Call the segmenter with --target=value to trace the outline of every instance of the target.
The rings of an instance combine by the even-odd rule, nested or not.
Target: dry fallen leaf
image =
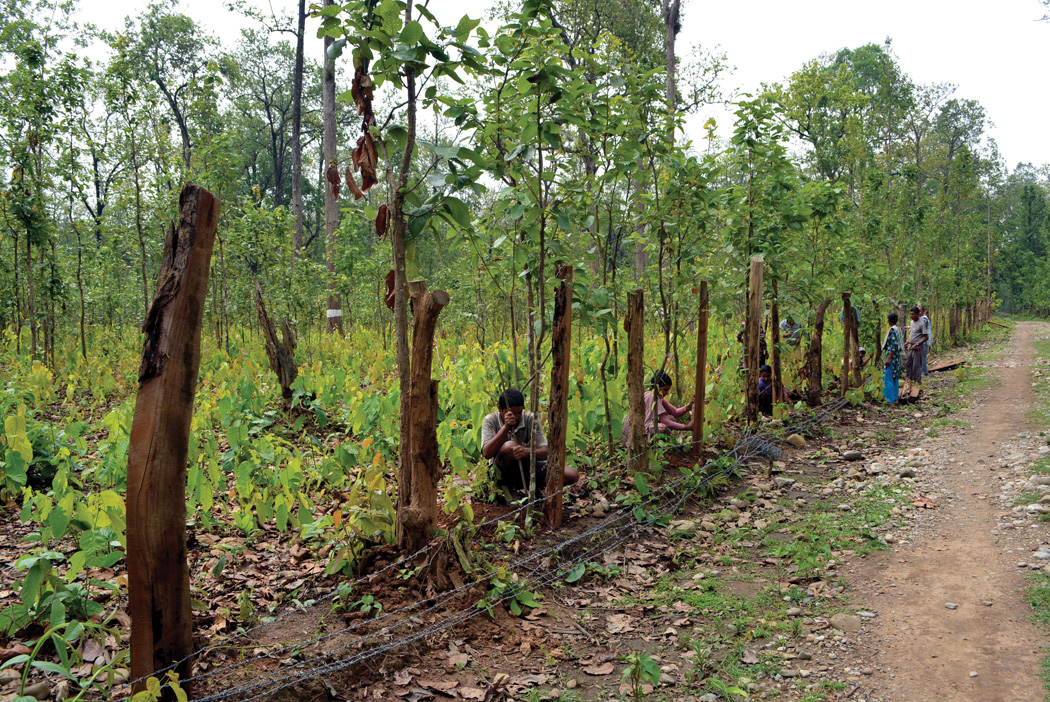
[[[615,666],[611,663],[604,663],[599,665],[584,667],[583,671],[589,675],[596,676],[601,676],[608,675],[614,672]]]
[[[399,686],[406,686],[410,684],[413,676],[408,672],[404,670],[395,673],[393,677],[394,683]]]
[[[742,663],[747,664],[755,664],[759,662],[756,652],[752,650],[745,650],[744,656],[742,658]]]

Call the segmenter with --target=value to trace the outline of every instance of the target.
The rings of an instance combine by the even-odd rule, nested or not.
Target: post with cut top
[[[427,293],[425,281],[418,280],[408,283],[413,315],[413,335],[409,403],[410,419],[408,460],[402,460],[399,475],[396,534],[399,546],[407,553],[414,553],[425,546],[430,537],[430,530],[436,525],[438,514],[437,488],[441,472],[436,435],[439,381],[432,379],[433,342],[438,315],[450,301],[450,295],[442,289]]]
[[[562,508],[563,476],[566,458],[566,444],[568,419],[569,371],[571,356],[571,324],[573,267],[568,265],[562,265],[557,268],[556,276],[562,281],[555,293],[552,338],[552,362],[549,419],[550,438],[549,442],[547,479],[545,489],[547,499],[543,508],[548,525],[560,527],[563,521]]]
[[[841,295],[843,303],[843,335],[844,343],[842,359],[842,367],[840,375],[840,394],[844,397],[849,388],[850,381],[849,376],[850,372],[850,368],[852,329],[854,322],[853,312],[850,300],[851,296],[851,291],[844,291]]]
[[[628,338],[628,357],[627,380],[629,423],[628,451],[630,468],[637,471],[648,472],[647,440],[644,424],[645,414],[643,370],[644,336],[644,293],[641,288],[629,293],[624,325]]]
[[[749,286],[749,301],[747,325],[748,339],[748,356],[745,379],[746,383],[747,416],[749,422],[756,422],[759,414],[759,393],[758,384],[761,361],[760,344],[762,335],[763,307],[762,299],[763,293],[764,260],[762,256],[753,256],[750,263]]]
[[[706,400],[707,368],[707,351],[709,316],[709,302],[708,281],[700,281],[699,292],[698,329],[696,361],[692,441],[694,454],[701,455],[703,448],[703,436]]]
[[[212,251],[221,203],[204,188],[187,184],[181,193],[179,219],[167,232],[155,296],[143,326],[145,340],[129,448],[127,490],[127,565],[131,643],[131,678],[139,680],[133,688],[144,691],[146,678],[173,665],[181,680],[189,677],[192,648],[192,622],[186,538],[186,486],[188,443],[200,361],[200,340]],[[163,699],[175,699],[167,687]]]

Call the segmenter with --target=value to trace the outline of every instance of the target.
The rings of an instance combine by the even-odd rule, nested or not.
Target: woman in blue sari
[[[887,332],[883,347],[885,365],[884,380],[884,396],[887,403],[896,404],[899,398],[899,381],[903,374],[903,335],[898,325],[899,315],[895,312],[888,314],[888,320],[891,326]]]

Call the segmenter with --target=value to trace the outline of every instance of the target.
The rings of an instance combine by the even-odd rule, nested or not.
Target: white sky
[[[1019,161],[1050,165],[1050,91],[1047,87],[1050,67],[1050,22],[1037,22],[1047,9],[1037,0],[1000,0],[994,3],[974,0],[883,0],[879,3],[844,2],[840,0],[748,0],[718,3],[683,0],[683,28],[679,38],[679,54],[684,56],[689,45],[721,46],[735,72],[727,79],[727,88],[755,91],[762,82],[782,81],[805,62],[824,52],[882,42],[889,36],[902,68],[917,83],[949,82],[958,86],[955,96],[978,100],[995,126],[988,131],[1011,170]],[[179,8],[221,39],[226,46],[232,45],[246,21],[225,9],[221,0],[182,0]],[[124,16],[139,14],[145,5],[139,0],[80,0],[78,18],[113,30],[122,25]],[[453,23],[464,14],[481,18],[490,0],[431,0],[428,7],[446,22]],[[686,135],[702,145],[704,119],[713,114],[719,122],[718,134],[725,136],[730,133],[732,116],[719,110],[689,119]],[[264,8],[272,6],[278,13],[293,11],[295,0],[248,0]],[[308,22],[308,54],[321,56],[320,40],[313,37],[316,22]]]

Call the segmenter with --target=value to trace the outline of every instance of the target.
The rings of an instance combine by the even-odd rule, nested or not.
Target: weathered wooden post
[[[552,336],[552,362],[550,400],[548,417],[549,431],[548,469],[545,490],[547,498],[544,507],[545,516],[548,524],[554,527],[560,527],[563,521],[562,508],[563,475],[566,457],[566,444],[568,417],[569,371],[571,356],[571,323],[573,267],[566,265],[557,267],[556,275],[562,281],[555,293]]]
[[[781,397],[782,379],[782,361],[779,347],[781,339],[779,326],[780,322],[778,298],[778,284],[774,278],[772,285],[773,297],[771,301],[770,316],[770,321],[772,337],[771,357],[773,386],[772,391],[772,402],[774,406],[778,403],[783,401],[787,398]]]
[[[648,473],[647,437],[644,425],[645,418],[643,368],[644,338],[644,293],[641,288],[629,293],[624,325],[628,338],[628,357],[627,380],[629,421],[628,428],[629,433],[628,448],[629,459],[633,462],[632,469]]]
[[[401,461],[405,469],[398,481],[407,479],[408,484],[403,486],[399,483],[399,499],[397,509],[396,533],[399,546],[407,553],[415,552],[426,545],[438,516],[437,487],[441,470],[436,436],[438,381],[431,378],[434,336],[438,315],[451,299],[446,291],[438,290],[428,294],[424,280],[409,282],[409,292],[413,314],[413,335],[409,402],[410,406],[409,447],[408,461]]]
[[[746,386],[747,414],[749,422],[756,422],[759,414],[759,392],[758,388],[759,370],[761,364],[760,343],[762,334],[763,308],[762,296],[763,292],[764,258],[760,256],[752,256],[750,263],[749,288],[749,303],[747,324],[748,340],[748,359],[745,378]]]
[[[850,349],[852,336],[851,329],[853,322],[853,313],[850,299],[851,295],[851,291],[844,291],[841,295],[843,303],[843,341],[844,345],[842,359],[842,366],[840,376],[840,395],[845,396],[850,384],[849,374],[850,368]]]
[[[186,478],[189,435],[200,361],[200,344],[203,312],[205,308],[210,262],[221,203],[205,189],[189,184],[181,192],[179,219],[167,232],[155,297],[142,327],[146,336],[139,373],[139,385],[129,446],[127,492],[127,566],[131,639],[131,675],[137,692],[145,689],[144,679],[173,664],[181,679],[189,677],[192,642],[192,622],[186,538]],[[175,699],[169,690],[163,699]]]
[[[699,295],[698,328],[696,360],[695,385],[692,440],[694,453],[699,456],[702,452],[703,446],[703,436],[706,401],[708,332],[709,320],[709,302],[708,281],[700,281]]]
[[[267,355],[271,369],[276,375],[281,388],[284,410],[288,411],[291,407],[293,393],[291,387],[299,372],[294,360],[295,336],[286,319],[281,321],[282,338],[278,339],[277,331],[266,310],[259,281],[255,280],[254,299],[257,315],[262,331]]]
[[[862,360],[860,348],[859,333],[859,308],[853,308],[851,303],[850,335],[851,341],[852,371],[853,377],[853,387],[861,387],[863,384],[862,369]]]

